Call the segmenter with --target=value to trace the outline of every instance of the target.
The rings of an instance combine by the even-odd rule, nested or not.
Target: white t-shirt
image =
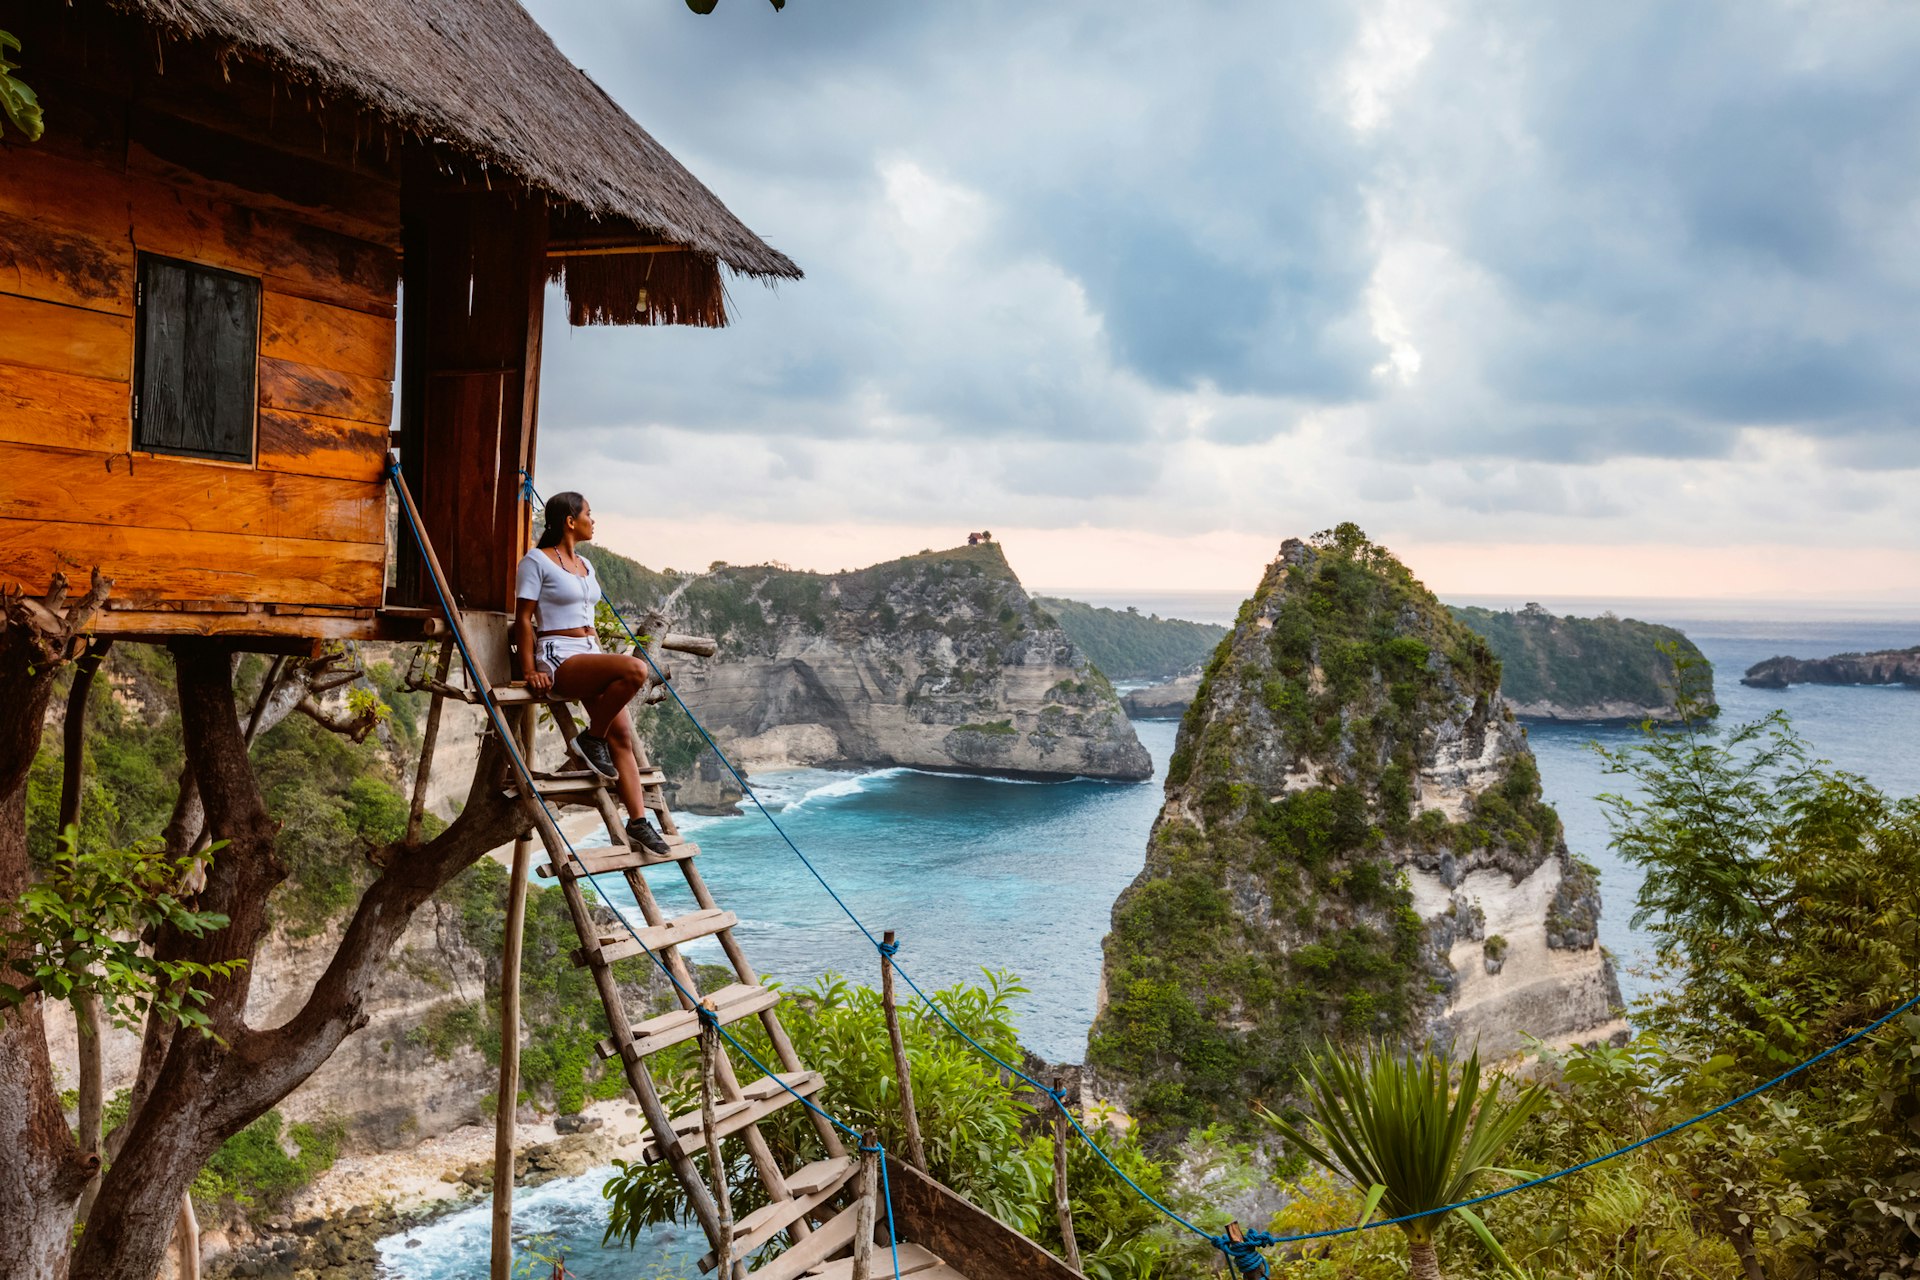
[[[516,576],[516,595],[518,599],[536,601],[539,631],[555,631],[594,626],[595,606],[601,597],[601,591],[591,562],[579,557],[587,572],[582,577],[562,568],[542,550],[529,550],[518,566]]]

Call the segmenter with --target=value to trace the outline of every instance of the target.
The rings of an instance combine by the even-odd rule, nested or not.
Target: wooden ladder
[[[586,767],[573,742],[580,728],[570,704],[511,683],[503,615],[460,616],[430,545],[423,556],[446,605],[447,622],[468,661],[469,699],[482,705],[513,766],[505,790],[519,799],[548,856],[536,874],[558,882],[582,945],[573,958],[592,973],[611,1035],[597,1046],[603,1060],[617,1058],[651,1131],[642,1158],[669,1163],[712,1247],[699,1268],[712,1271],[724,1241],[734,1274],[788,1280],[808,1275],[851,1277],[856,1238],[864,1224],[872,1241],[873,1208],[860,1157],[848,1152],[833,1124],[810,1106],[805,1110],[827,1156],[797,1169],[783,1170],[759,1126],[777,1111],[821,1092],[823,1078],[803,1065],[778,1017],[779,990],[762,985],[733,932],[738,918],[718,905],[696,866],[699,848],[682,837],[666,802],[665,778],[636,743],[644,796],[670,847],[664,855],[629,845],[608,780]],[[743,1084],[723,1036],[713,1057],[713,1138],[736,1137],[743,1142],[769,1203],[737,1220],[721,1211],[692,1158],[708,1138],[702,1106],[678,1117],[668,1113],[647,1063],[652,1054],[702,1035],[698,1004],[723,1026],[757,1016],[772,1047],[779,1072]],[[636,1020],[629,1014],[611,965],[645,950],[657,956],[676,982],[677,1010]],[[597,874],[618,874],[631,891],[645,925],[631,932],[596,915],[581,882]],[[553,815],[562,806],[596,808],[607,826],[610,847],[572,852]],[[736,981],[705,993],[681,950],[687,943],[707,936],[717,939]],[[571,769],[543,772],[533,767],[533,729],[540,707],[549,709],[567,744]],[[665,915],[645,874],[668,866],[680,873],[698,908],[677,918]],[[933,1280],[965,1280],[925,1249],[902,1244],[902,1273]],[[788,1249],[756,1268],[743,1261],[784,1233]],[[892,1260],[884,1243],[871,1253],[871,1276],[892,1275]],[[395,489],[411,514],[413,499],[397,474]],[[648,648],[657,668],[664,670],[657,642]]]

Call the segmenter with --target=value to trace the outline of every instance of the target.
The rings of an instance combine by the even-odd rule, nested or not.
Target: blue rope
[[[1292,1235],[1276,1235],[1262,1231],[1245,1231],[1243,1241],[1206,1232],[1146,1191],[1115,1163],[1064,1105],[1060,1109],[1076,1133],[1120,1180],[1165,1216],[1214,1245],[1245,1276],[1266,1276],[1269,1268],[1259,1249],[1341,1236],[1443,1215],[1537,1187],[1600,1165],[1703,1122],[1761,1094],[1858,1041],[1920,1003],[1919,993],[1884,1015],[1812,1057],[1718,1106],[1602,1155],[1514,1185],[1430,1210],[1343,1227]],[[678,693],[603,588],[601,597],[658,680],[762,816],[875,949],[891,961],[900,944],[878,940],[779,823]],[[990,1061],[1061,1103],[1061,1095],[996,1054],[965,1031],[896,962],[895,969],[924,1004],[953,1032]],[[520,471],[530,501],[539,501],[529,473]]]
[[[696,1014],[701,1024],[711,1027],[758,1070],[804,1106],[857,1141],[864,1142],[864,1135],[789,1086],[780,1074],[765,1065],[720,1023],[716,1012],[708,1008],[678,980],[662,957],[643,942],[624,912],[614,909],[614,916]],[[507,733],[491,691],[474,662],[459,628],[452,632],[470,674],[506,751],[519,767],[522,780],[532,775],[511,734]],[[531,792],[574,863],[604,901],[612,902],[598,882],[598,873],[590,872],[565,834],[545,798],[536,788]],[[427,575],[446,618],[455,616],[435,574]],[[420,547],[427,547],[425,535],[406,502],[400,504]],[[402,472],[397,458],[389,457],[388,480],[399,482]],[[529,477],[521,470],[529,500],[538,500]],[[900,1280],[895,1251],[895,1280]],[[663,1155],[669,1138],[662,1137]],[[623,1063],[627,1046],[620,1046]]]

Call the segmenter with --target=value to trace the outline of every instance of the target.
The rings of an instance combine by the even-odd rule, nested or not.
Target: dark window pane
[[[139,313],[139,405],[135,447],[154,451],[250,461],[253,451],[260,281],[211,268],[145,255],[141,259],[142,292]]]

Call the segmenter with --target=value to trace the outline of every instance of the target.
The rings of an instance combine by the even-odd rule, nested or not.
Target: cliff
[[[1029,598],[995,543],[912,556],[844,574],[811,574],[772,566],[716,567],[646,604],[663,609],[677,629],[713,636],[722,645],[717,659],[678,671],[677,688],[730,755],[752,769],[820,765],[903,766],[1035,776],[1146,779],[1152,768],[1107,680],[1054,621]]]
[[[1585,722],[1671,720],[1680,717],[1675,695],[1680,679],[1676,658],[1687,664],[1692,694],[1712,705],[1712,667],[1692,642],[1675,628],[1607,615],[1596,618],[1556,617],[1533,603],[1518,611],[1496,611],[1474,607],[1450,607],[1455,618],[1484,639],[1502,665],[1501,692],[1518,718]]]
[[[1089,1066],[1150,1134],[1175,1135],[1218,1119],[1244,1125],[1255,1099],[1278,1105],[1293,1089],[1304,1054],[1330,1037],[1452,1041],[1498,1055],[1519,1050],[1525,1034],[1559,1042],[1610,1034],[1619,998],[1610,965],[1595,940],[1600,901],[1593,873],[1569,854],[1523,735],[1499,693],[1499,663],[1484,641],[1453,618],[1393,557],[1348,524],[1307,544],[1289,540],[1208,666],[1169,763],[1165,804],[1151,832],[1143,871],[1116,903],[1105,947],[1101,1008],[1090,1036]]]
[[[1162,682],[1130,690],[1123,695],[1123,705],[1129,716],[1138,719],[1173,719],[1183,717],[1198,692],[1203,676],[1200,668]]]
[[[1111,679],[1167,681],[1202,665],[1228,631],[1222,626],[1140,614],[1136,609],[1114,610],[1059,597],[1034,596],[1034,603],[1046,611],[1099,669]]]
[[[1795,684],[1862,685],[1903,685],[1908,688],[1920,689],[1920,646],[1902,650],[1890,650],[1867,653],[1844,653],[1821,659],[1806,659],[1778,656],[1754,665],[1745,672],[1741,684],[1758,688],[1783,689]]]

